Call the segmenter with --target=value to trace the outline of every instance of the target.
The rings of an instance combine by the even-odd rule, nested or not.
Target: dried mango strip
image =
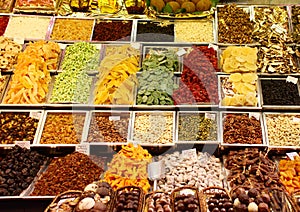
[[[60,50],[59,45],[53,42],[37,41],[39,42],[32,43],[28,45],[24,52],[21,53],[18,58],[15,71],[9,84],[9,89],[2,103],[9,104],[37,104],[45,102],[48,91],[49,84],[51,80],[50,72],[49,72],[52,68],[56,68],[57,62],[59,58]],[[52,62],[48,63],[50,59]]]
[[[101,63],[100,68],[99,79],[95,91],[95,95],[94,104],[124,104],[128,105],[133,104],[134,99],[133,95],[133,91],[137,82],[136,75],[137,70],[138,72],[138,58],[133,56],[128,58],[123,55],[112,55],[106,57]],[[116,62],[116,58],[122,59]]]

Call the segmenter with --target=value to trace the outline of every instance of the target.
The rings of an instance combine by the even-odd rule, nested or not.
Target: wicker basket
[[[143,210],[144,197],[144,193],[142,188],[137,186],[126,186],[122,187],[116,190],[115,193],[112,204],[110,210],[111,211],[112,211],[116,208],[118,195],[124,191],[134,191],[134,190],[139,192],[139,204],[137,212],[142,212]]]
[[[143,212],[148,212],[149,207],[148,203],[148,199],[153,198],[154,195],[158,193],[162,193],[168,196],[169,196],[170,200],[171,200],[170,205],[171,208],[172,206],[172,200],[171,195],[166,192],[162,191],[161,191],[157,190],[159,191],[154,191],[149,193],[145,195],[143,207]]]
[[[229,193],[226,189],[219,187],[214,186],[212,187],[208,187],[202,190],[201,189],[200,196],[200,200],[201,212],[206,212],[208,211],[207,200],[211,197],[218,193],[222,194],[226,194],[231,200],[231,197]]]
[[[182,186],[184,187],[177,188],[173,190],[171,194],[172,210],[173,211],[175,212],[175,200],[178,195],[183,191],[186,190],[190,190],[194,192],[194,196],[195,194],[198,201],[198,210],[199,212],[201,211],[200,202],[200,195],[198,191],[198,188],[190,186]]]
[[[67,191],[60,194],[55,197],[51,203],[45,210],[44,212],[51,212],[51,210],[52,208],[57,206],[61,201],[68,201],[68,199],[71,200],[73,200],[77,198],[78,198],[78,201],[82,193],[82,191],[76,190],[69,190],[71,191]],[[77,204],[73,205],[73,210],[76,205]]]
[[[300,202],[296,200],[299,199],[300,201],[300,190],[298,190],[294,191],[291,195],[292,196],[287,196],[287,198],[290,198],[290,202],[291,204],[295,209],[295,211],[300,211],[300,205],[297,204],[297,202]]]

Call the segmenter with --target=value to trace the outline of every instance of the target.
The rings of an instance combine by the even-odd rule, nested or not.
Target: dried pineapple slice
[[[228,81],[231,82],[240,82],[242,79],[242,74],[238,73],[233,73],[235,74],[231,74],[229,77]]]
[[[224,59],[229,58],[232,54],[232,50],[236,47],[232,46],[227,47],[222,53],[222,56]]]
[[[245,67],[251,71],[256,71],[257,69],[257,68],[256,64],[252,63],[248,63],[248,62],[244,64]]]
[[[233,91],[236,93],[242,93],[241,90],[242,92],[243,83],[241,82],[236,82],[232,83],[233,85]]]
[[[239,56],[241,53],[241,48],[243,47],[232,47],[231,54],[233,56]]]
[[[254,84],[255,82],[258,78],[257,74],[253,73],[246,73],[242,75],[242,81],[247,83]]]
[[[231,65],[230,67],[228,63],[224,63],[223,67],[223,71],[227,73],[231,73],[235,71],[236,70],[231,67]]]
[[[240,62],[238,63],[243,63],[247,60],[242,56],[240,55],[235,57],[236,61]]]
[[[233,103],[231,103],[235,106],[243,106],[245,103],[246,99],[245,95],[237,94],[236,93],[233,97]]]
[[[233,97],[227,96],[225,96],[222,100],[221,104],[223,105],[221,106],[231,106],[233,101]]]
[[[246,106],[256,106],[258,102],[257,100],[256,93],[254,92],[250,92],[244,97],[246,98],[245,103]]]
[[[244,85],[247,89],[248,87],[248,90],[252,91],[256,91],[256,86],[248,83],[244,83]]]

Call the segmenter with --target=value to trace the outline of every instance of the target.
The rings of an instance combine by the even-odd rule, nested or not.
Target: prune
[[[163,27],[162,23],[148,22],[138,22],[137,29],[137,36],[136,40],[138,41],[149,42],[174,42],[174,24],[164,25]]]
[[[293,82],[288,82],[285,80],[261,80],[262,93],[263,97],[263,104],[266,105],[300,105],[300,99],[299,92],[297,84],[291,83]]]
[[[3,170],[0,174],[0,180],[1,184],[0,191],[0,196],[16,196],[20,195],[22,191],[28,187],[35,177],[40,169],[41,166],[48,157],[43,156],[38,153],[24,148],[24,149],[18,146],[14,146],[12,149],[1,162],[1,166]],[[26,175],[22,173],[26,168]],[[28,170],[32,170],[29,173]]]

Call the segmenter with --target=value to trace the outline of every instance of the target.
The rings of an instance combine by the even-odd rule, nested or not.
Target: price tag
[[[140,49],[140,43],[133,42],[135,43],[131,43],[131,47],[135,49]]]
[[[78,144],[80,145],[76,145],[76,151],[84,154],[89,155],[90,149],[90,148],[89,144]]]
[[[98,50],[101,50],[102,44],[92,44],[95,45]]]
[[[210,113],[205,113],[205,118],[208,119],[215,120],[216,114]]]
[[[197,154],[197,153],[196,149],[191,149],[187,150],[183,150],[182,152],[182,156],[185,158],[188,158],[194,161],[196,161],[198,159]]]
[[[249,118],[253,117],[258,120],[260,119],[260,115],[257,113],[249,113]]]
[[[15,141],[15,143],[14,141],[15,145],[17,145],[23,148],[30,149],[30,141]]]
[[[177,52],[178,57],[179,56],[182,56],[186,54],[187,52],[184,48],[180,48]]]
[[[58,44],[60,48],[61,49],[65,49],[67,46],[67,44],[58,43]]]
[[[42,116],[42,112],[32,111],[31,110],[29,116],[32,118],[40,120],[41,116]]]
[[[209,44],[208,47],[209,48],[213,48],[216,52],[218,50],[218,46],[213,44]]]
[[[157,180],[165,177],[165,163],[163,161],[159,161],[157,162],[153,162],[149,164],[148,165],[148,178],[152,180]]]
[[[287,156],[292,160],[294,160],[294,157],[299,157],[298,153],[296,152],[289,152],[291,153],[286,153]]]
[[[24,38],[14,38],[14,42],[15,42],[22,45],[24,44]]]
[[[109,121],[116,121],[120,120],[120,116],[109,116]]]
[[[300,118],[294,117],[293,116],[293,120],[292,118],[293,122],[300,123]]]
[[[286,79],[287,82],[290,82],[296,84],[298,83],[298,78],[292,77],[293,76],[288,76]]]

